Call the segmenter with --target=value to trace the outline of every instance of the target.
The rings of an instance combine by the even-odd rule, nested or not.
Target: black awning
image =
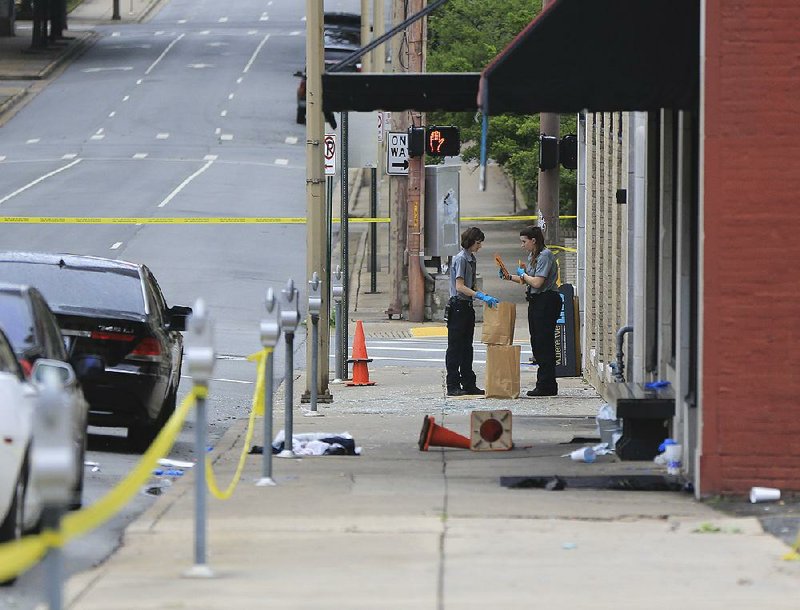
[[[656,110],[660,108],[691,109],[697,104],[699,81],[699,0],[555,0],[535,19],[479,74],[381,74],[323,73],[323,107],[325,111],[418,110],[472,111],[481,108],[489,114],[555,112]]]
[[[655,110],[661,108],[692,109],[697,101],[699,78],[699,0],[554,0],[481,72],[479,105],[487,114],[555,112],[638,110]]]
[[[375,74],[334,72],[322,74],[323,98],[323,111],[368,111],[375,110],[398,111],[409,110],[426,111],[474,111],[477,107],[477,96],[480,73]]]

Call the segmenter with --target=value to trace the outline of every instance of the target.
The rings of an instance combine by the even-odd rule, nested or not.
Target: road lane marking
[[[290,136],[285,138],[285,143],[290,144],[295,144],[298,142],[298,138],[294,136]]]
[[[301,34],[303,32],[299,31],[292,31],[290,34],[290,36],[297,36]]]
[[[70,160],[76,158],[78,154],[74,153],[67,153],[62,156],[62,159],[66,160]],[[4,156],[3,159],[5,158]]]
[[[122,100],[123,102],[127,102],[130,98],[130,95],[125,95]]]
[[[87,73],[95,73],[109,71],[129,71],[133,70],[133,66],[121,66],[117,67],[99,68],[101,67],[89,68],[83,69],[82,72]]]
[[[40,142],[40,138],[33,138],[35,139],[30,139],[26,141],[26,144],[35,144]]]
[[[260,16],[259,21],[267,21],[269,18],[268,14],[265,12]]]
[[[230,93],[228,96],[228,100],[233,100],[235,96],[235,94],[234,93]]]
[[[138,85],[142,84],[143,80],[144,79],[139,79],[136,81],[136,85]]]
[[[6,160],[6,156],[4,155],[0,155],[0,162]]]
[[[215,129],[215,135],[220,135],[221,133],[221,127],[220,129],[219,127]]]
[[[117,249],[121,246],[123,242],[115,242],[115,243],[111,245],[110,249],[112,250],[116,250]]]
[[[188,177],[165,198],[158,206],[160,209],[166,205],[186,187],[189,183],[208,169],[214,162],[214,160],[209,160],[203,166]]]
[[[225,141],[232,141],[234,138],[233,134],[223,134],[221,135],[220,136],[220,140]]]
[[[185,19],[181,19],[176,22],[179,24],[184,24],[188,21]]]
[[[148,155],[148,153],[135,153],[132,158],[135,159],[145,159]]]
[[[204,160],[207,161],[212,161],[217,159],[218,157],[218,155],[208,154],[210,155],[205,155]]]
[[[239,77],[236,82],[238,83],[236,84],[241,84],[243,80],[243,77]]]
[[[221,382],[232,383],[248,385],[251,385],[255,382],[251,381],[222,378],[214,378],[210,381]],[[191,375],[181,375],[181,379],[191,379]]]
[[[156,138],[157,139],[161,140],[165,140],[169,138],[170,134],[167,132],[159,132],[161,133],[157,133]]]
[[[224,23],[228,22],[228,17],[220,17],[218,20],[219,23]]]
[[[289,160],[287,159],[279,158],[274,160],[275,165],[285,166],[289,164]]]
[[[243,73],[247,73],[261,50],[269,38],[271,34],[266,34],[257,47],[247,63],[244,69],[243,68]]]
[[[79,158],[74,160],[70,163],[44,175],[32,181],[0,199],[0,204],[2,204],[23,192],[51,177],[74,166],[83,160]]]
[[[105,135],[101,133],[97,134],[95,134],[90,137],[91,140],[100,140],[104,139]]]
[[[115,117],[116,113],[116,111],[113,111],[109,113],[108,117],[111,118]]]
[[[182,33],[177,38],[173,39],[170,43],[154,62],[149,66],[145,72],[145,75],[149,75],[150,73],[156,66],[166,55],[176,43],[182,39],[186,35]]]
[[[210,30],[206,30],[199,32],[199,35],[208,35],[210,34]]]
[[[221,110],[220,116],[223,117],[227,116],[227,110],[223,110],[222,112]]]

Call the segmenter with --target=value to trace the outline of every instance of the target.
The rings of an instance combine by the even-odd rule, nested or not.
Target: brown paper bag
[[[495,307],[484,307],[483,315],[482,342],[488,345],[512,345],[514,337],[514,330],[516,319],[516,304],[509,302],[501,302]]]
[[[518,398],[520,393],[520,361],[521,347],[517,345],[510,346],[502,345],[487,345],[487,352],[485,378],[485,392],[487,398]]]

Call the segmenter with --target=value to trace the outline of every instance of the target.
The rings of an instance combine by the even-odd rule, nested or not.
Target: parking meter
[[[319,317],[322,305],[321,282],[316,270],[312,275],[312,279],[309,281],[308,304],[308,312],[313,317]]]
[[[332,295],[334,299],[337,303],[341,302],[343,294],[343,276],[341,268],[337,265],[332,277],[331,281],[332,289]]]
[[[280,329],[285,333],[290,334],[294,333],[300,321],[299,302],[299,290],[294,286],[294,281],[290,278],[287,282],[286,287],[281,291],[280,312],[279,318],[280,322]]]
[[[185,354],[190,375],[195,385],[207,388],[210,381],[215,361],[215,354],[213,344],[213,324],[208,314],[205,303],[202,299],[198,299],[192,309],[192,313],[188,321],[189,340]]]
[[[264,348],[275,348],[279,339],[281,330],[280,323],[280,308],[274,294],[274,290],[270,287],[267,291],[265,301],[267,316],[262,320],[260,325],[261,343]]]
[[[280,312],[279,316],[281,329],[284,333],[284,339],[286,347],[285,362],[285,409],[284,450],[279,453],[278,457],[290,458],[295,456],[293,449],[293,376],[293,345],[295,331],[300,321],[299,302],[299,292],[295,287],[294,282],[290,277],[285,288],[281,291]]]
[[[74,382],[74,373],[71,368],[59,367],[61,363],[42,359],[35,363],[31,378],[40,380],[39,386],[39,399],[33,420],[33,441],[31,459],[32,482],[45,507],[65,508],[71,500],[77,470],[76,455],[72,439],[72,428],[70,418],[70,410],[64,388],[65,384],[71,382],[63,377],[71,375]]]
[[[262,477],[256,482],[256,486],[275,486],[272,476],[272,455],[271,446],[273,434],[272,430],[274,381],[273,368],[273,351],[280,338],[280,309],[272,287],[267,290],[265,301],[267,315],[261,322],[260,326],[261,342],[266,351],[264,371],[264,420],[263,425],[264,447],[262,461]]]

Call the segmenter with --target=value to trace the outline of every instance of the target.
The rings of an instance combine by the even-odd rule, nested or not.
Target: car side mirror
[[[302,78],[303,76],[304,78],[305,74],[303,71],[298,71],[294,72],[293,76]]]
[[[57,384],[63,387],[67,387],[75,384],[77,379],[76,373],[70,364],[61,361],[39,358],[33,365],[31,372],[30,379],[37,385],[42,385],[48,382],[50,379],[55,378]]]
[[[192,314],[192,308],[185,306],[172,306],[167,311],[167,326],[169,331],[185,331],[188,317]]]

